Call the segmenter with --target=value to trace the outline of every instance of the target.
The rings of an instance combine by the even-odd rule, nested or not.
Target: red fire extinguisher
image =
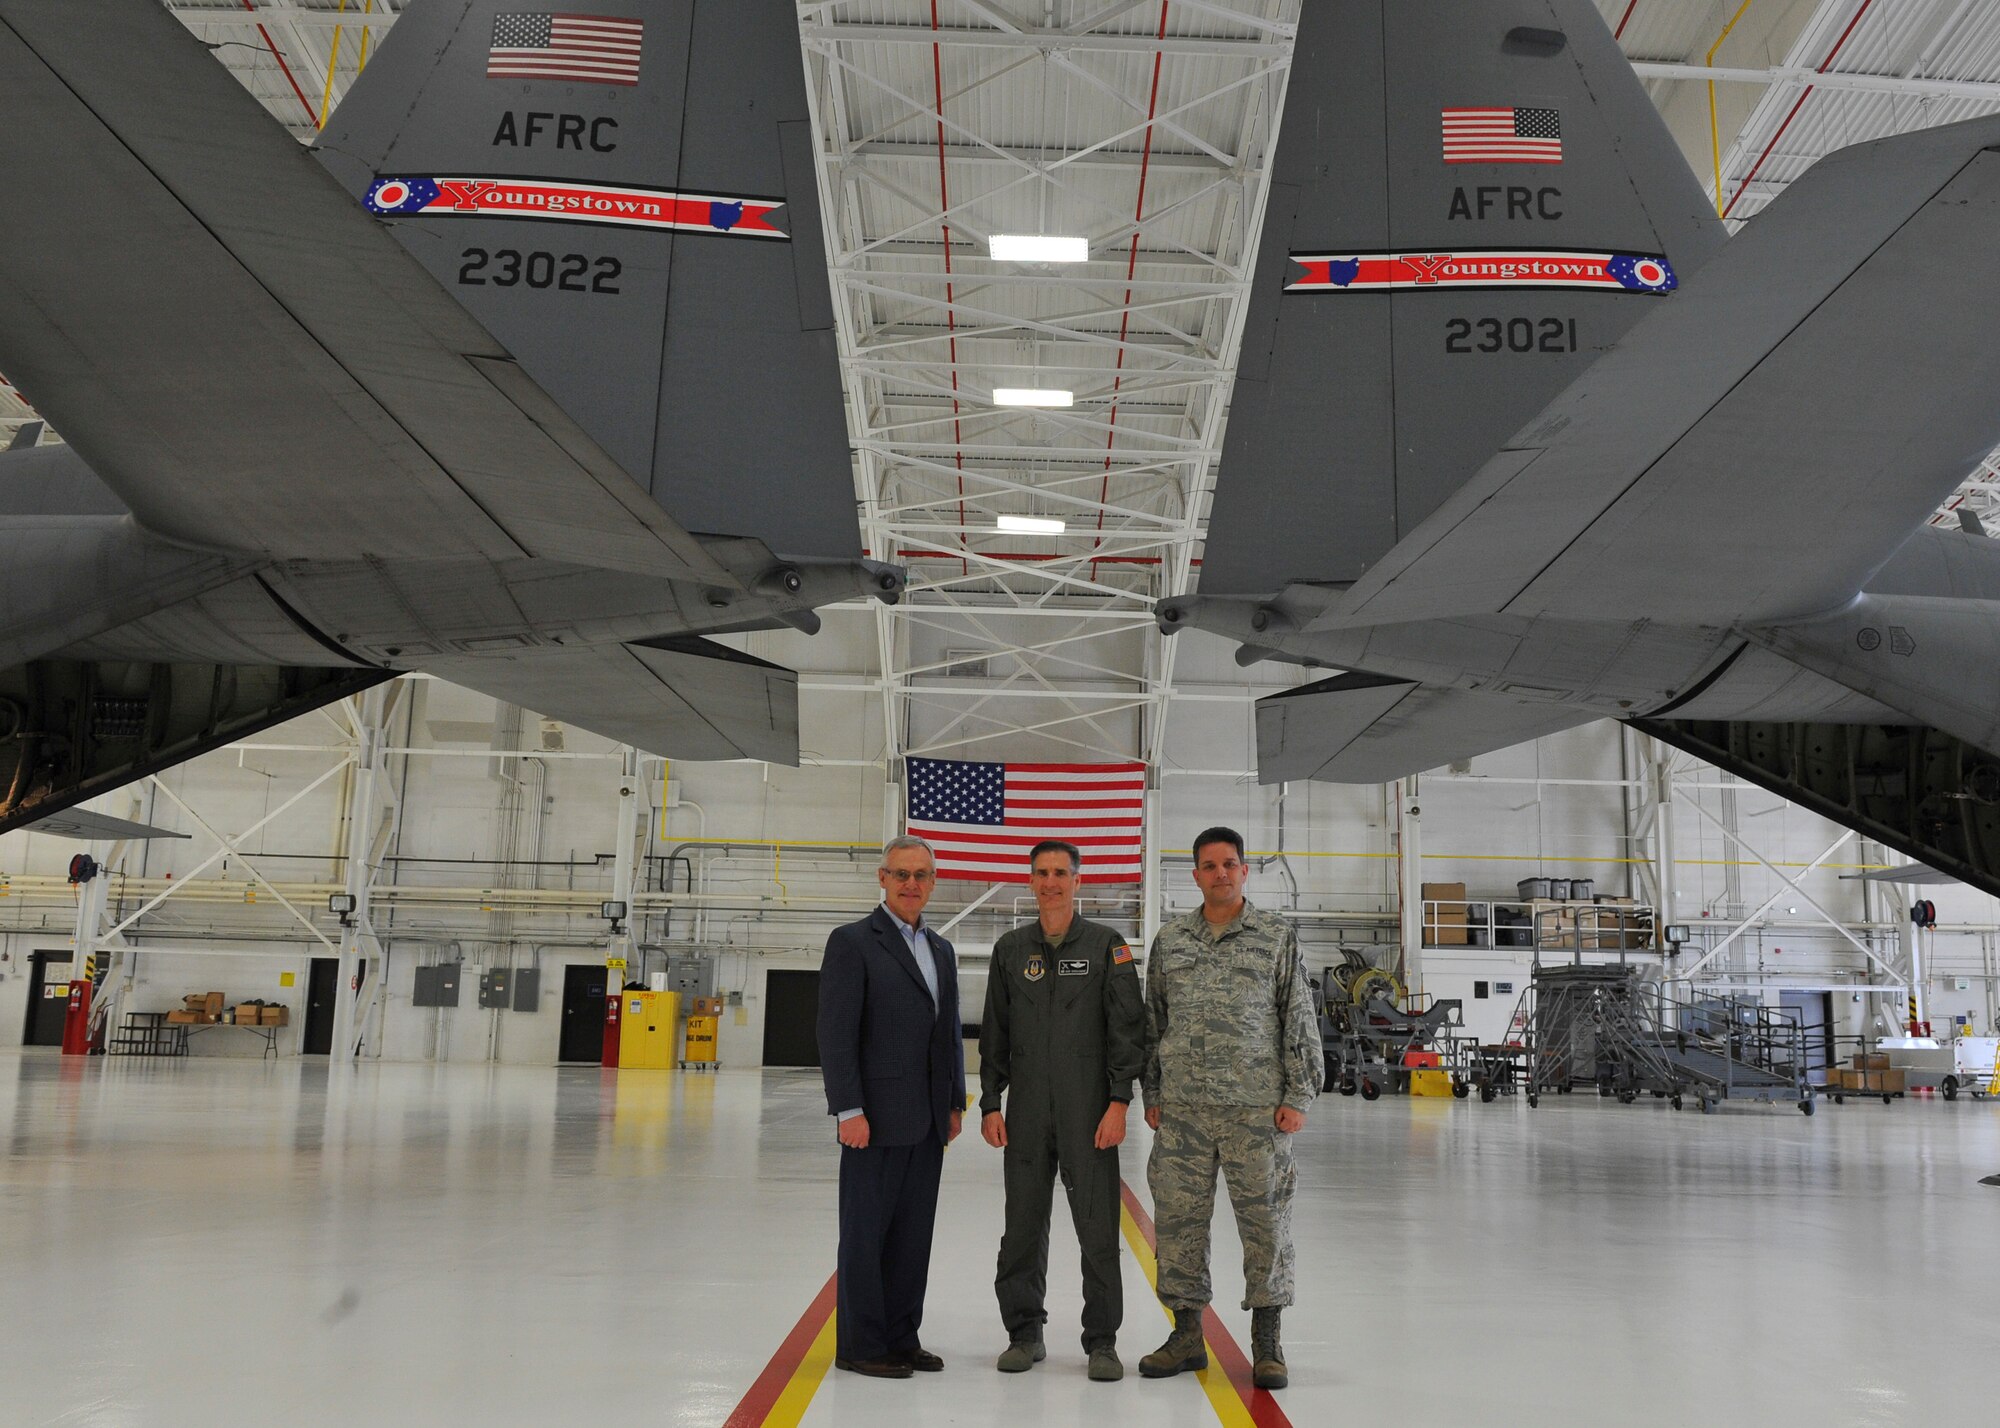
[[[622,996],[620,987],[613,985],[607,988],[605,1021],[602,1054],[602,1067],[615,1068],[619,1067],[620,1044],[620,1017]]]
[[[92,992],[92,984],[88,978],[79,975],[70,981],[68,1003],[65,1015],[62,1049],[62,1055],[88,1055],[88,1031]]]

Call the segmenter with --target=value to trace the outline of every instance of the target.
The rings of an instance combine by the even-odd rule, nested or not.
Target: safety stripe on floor
[[[837,1276],[830,1277],[724,1423],[721,1428],[797,1428],[835,1356]],[[1255,1388],[1249,1360],[1211,1307],[1204,1315],[1204,1334],[1212,1366],[1195,1374],[1223,1428],[1294,1428],[1281,1406],[1269,1392]],[[1121,1181],[1121,1228],[1149,1285],[1157,1289],[1156,1231],[1153,1221],[1128,1183]]]
[[[797,1428],[835,1356],[835,1319],[837,1276],[831,1276],[721,1428]]]
[[[1273,1394],[1254,1386],[1251,1363],[1211,1306],[1204,1313],[1203,1328],[1211,1366],[1195,1374],[1225,1428],[1294,1428]],[[1149,1282],[1157,1291],[1156,1227],[1129,1184],[1121,1180],[1122,1224],[1127,1239]]]

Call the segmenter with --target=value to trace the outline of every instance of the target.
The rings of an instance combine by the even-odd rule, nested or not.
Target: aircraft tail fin
[[[1595,721],[1602,713],[1578,706],[1521,701],[1501,696],[1443,688],[1359,672],[1350,672],[1259,700],[1256,709],[1259,780],[1265,784],[1299,780],[1360,784],[1381,783]]]
[[[757,759],[796,767],[800,758],[797,673],[705,639],[681,637],[611,645],[535,650],[509,655],[465,655],[424,660],[425,672],[643,750],[697,760]]]
[[[317,157],[517,359],[522,367],[688,531],[757,539],[786,556],[854,558],[860,549],[795,7],[719,0],[664,4],[604,0],[591,15],[523,14],[508,0],[445,0],[407,9],[318,139]]]
[[[1725,234],[1681,154],[1591,0],[1328,0],[1303,9],[1200,585],[1205,594],[1265,594],[1290,581],[1353,581],[1472,476],[1498,447],[1719,248]]]

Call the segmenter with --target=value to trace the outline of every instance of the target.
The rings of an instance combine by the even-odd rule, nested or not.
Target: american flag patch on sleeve
[[[1114,948],[1112,954],[1112,960],[1115,965],[1129,964],[1134,961],[1134,955],[1129,944],[1121,943]]]

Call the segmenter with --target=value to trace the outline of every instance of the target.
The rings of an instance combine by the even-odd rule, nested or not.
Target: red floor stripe
[[[1245,1405],[1253,1422],[1260,1428],[1294,1428],[1276,1398],[1270,1392],[1254,1387],[1250,1362],[1211,1306],[1204,1313],[1204,1332],[1212,1352]],[[1129,1184],[1121,1180],[1120,1189],[1123,1202],[1150,1247],[1157,1253],[1156,1227]]]
[[[803,1359],[836,1307],[837,1276],[831,1276],[768,1363],[721,1428],[760,1428],[785,1390]]]

